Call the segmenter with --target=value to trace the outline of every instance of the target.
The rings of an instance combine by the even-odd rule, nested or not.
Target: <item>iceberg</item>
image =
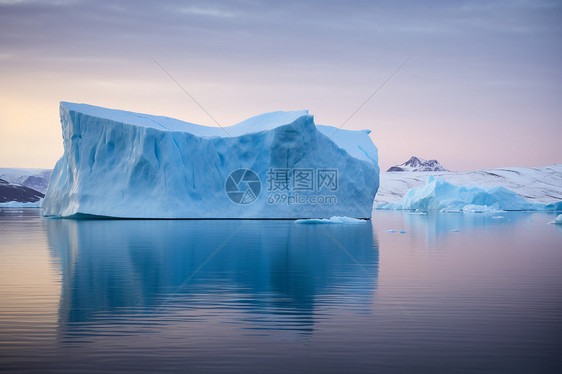
[[[558,215],[554,221],[548,223],[553,224],[562,225],[562,214]]]
[[[334,216],[328,219],[301,219],[295,220],[294,224],[358,224],[366,222],[365,220],[352,218],[348,217],[342,217]]]
[[[546,205],[544,209],[548,211],[562,211],[562,201],[558,201]]]
[[[348,217],[368,220],[371,216],[373,201],[379,185],[378,152],[367,131],[339,130],[335,127],[316,125],[308,111],[274,112],[255,116],[235,125],[223,128],[203,126],[166,117],[149,115],[61,101],[60,108],[64,153],[55,166],[42,205],[44,216],[79,218],[93,216],[125,218],[194,219],[282,219]]]
[[[421,186],[410,189],[404,196],[400,203],[392,203],[377,207],[384,209],[397,209],[423,211],[429,211],[436,210],[444,212],[475,213],[497,213],[498,211],[513,210],[541,210],[545,209],[545,204],[535,203],[529,202],[525,199],[514,192],[504,187],[499,187],[483,188],[475,186],[457,186],[452,184],[441,178],[435,178],[431,175],[427,181],[426,185]]]

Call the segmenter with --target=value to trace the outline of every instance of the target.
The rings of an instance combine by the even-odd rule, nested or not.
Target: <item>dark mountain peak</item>
[[[22,185],[16,184],[12,184],[0,178],[0,203],[10,202],[12,201],[24,203],[32,202],[36,202],[43,198],[44,194],[31,188]]]
[[[434,159],[430,160],[426,160],[415,156],[412,156],[409,160],[400,165],[393,166],[387,170],[387,172],[410,171],[447,171],[438,161]]]

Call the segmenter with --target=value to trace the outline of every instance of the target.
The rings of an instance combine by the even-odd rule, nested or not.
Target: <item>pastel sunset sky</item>
[[[560,143],[562,132],[562,1],[541,0],[487,1],[268,1],[252,0],[210,1],[0,0],[0,167],[29,167],[52,168],[63,152],[58,109],[59,101],[70,101],[177,118],[194,123],[213,125],[212,121],[149,56],[153,57],[225,127],[267,111],[308,109],[319,124],[339,126],[387,79],[393,76],[346,125],[345,129],[372,129],[371,136],[378,149],[382,170],[407,160],[411,155],[438,159],[447,169],[460,170],[513,166],[539,166],[562,162]]]

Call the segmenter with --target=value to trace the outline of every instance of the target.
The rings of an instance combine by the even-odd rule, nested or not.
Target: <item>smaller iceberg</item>
[[[556,219],[553,221],[548,223],[553,224],[562,225],[562,214],[561,214],[559,215],[558,215]]]
[[[342,216],[334,216],[328,219],[301,219],[295,220],[294,224],[358,224],[366,222],[366,220]]]
[[[546,205],[544,209],[548,211],[562,211],[562,201],[558,201],[558,202],[551,203]]]
[[[475,213],[497,213],[498,211],[515,210],[523,211],[536,210],[544,210],[546,205],[538,203],[531,203],[514,192],[504,187],[499,187],[483,188],[475,186],[457,186],[452,184],[441,178],[436,178],[430,176],[426,184],[422,186],[410,189],[404,196],[400,203],[390,204],[386,204],[382,209],[400,209],[405,210],[428,211],[436,210],[444,212]]]

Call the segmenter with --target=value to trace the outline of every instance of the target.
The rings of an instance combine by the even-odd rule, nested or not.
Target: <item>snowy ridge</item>
[[[435,171],[448,171],[436,160],[427,160],[414,156],[413,155],[410,159],[402,164],[395,166],[393,166],[386,171],[389,172],[401,172],[408,171],[412,172]]]
[[[371,218],[373,200],[379,184],[378,151],[365,131],[340,130],[329,126],[316,126],[312,116],[306,111],[268,113],[253,117],[236,125],[224,128],[206,127],[169,118],[102,108],[88,105],[62,102],[60,108],[64,147],[64,154],[55,166],[42,207],[45,215],[69,217],[87,215],[127,218],[328,218],[334,216],[350,216],[356,218]],[[332,169],[338,171],[336,189],[329,191],[335,198],[335,203],[272,204],[267,192],[269,172],[272,168],[321,170]],[[247,204],[236,203],[225,191],[239,187],[255,193]],[[239,169],[250,169],[255,173],[246,179],[249,174],[230,176]],[[307,198],[313,193],[298,191]],[[261,189],[254,189],[261,182]]]
[[[46,191],[52,170],[50,169],[39,169],[17,168],[0,168],[0,178],[10,183],[22,185],[40,192],[44,194]]]

